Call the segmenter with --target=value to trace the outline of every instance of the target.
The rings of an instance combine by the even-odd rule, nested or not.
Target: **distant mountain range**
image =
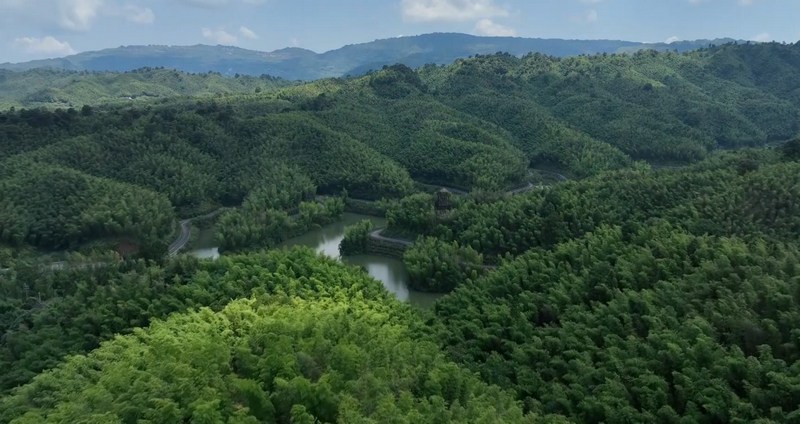
[[[685,41],[672,43],[645,43],[610,40],[577,40],[501,37],[483,37],[453,33],[436,33],[416,36],[400,37],[347,46],[323,53],[297,48],[287,48],[270,52],[262,52],[227,46],[196,45],[192,46],[129,46],[82,53],[62,58],[41,60],[13,64],[9,63],[0,64],[0,68],[20,71],[38,68],[46,68],[81,71],[128,71],[145,67],[166,67],[194,73],[217,72],[228,75],[268,75],[293,80],[312,80],[321,78],[363,74],[392,64],[401,63],[411,67],[417,67],[429,63],[448,64],[457,59],[479,54],[505,52],[519,56],[532,52],[561,57],[588,54],[631,52],[644,49],[688,51],[714,44],[723,44],[735,41],[728,39]]]

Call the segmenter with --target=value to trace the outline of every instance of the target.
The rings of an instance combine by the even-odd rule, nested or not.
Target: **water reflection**
[[[405,267],[401,260],[377,255],[363,255],[341,258],[338,249],[339,244],[343,238],[345,227],[364,219],[370,220],[375,227],[381,227],[386,225],[386,219],[348,213],[343,216],[342,220],[283,243],[280,247],[288,247],[301,245],[313,248],[317,251],[331,257],[342,259],[345,263],[363,267],[374,278],[382,282],[385,287],[403,301],[408,301],[413,304],[422,307],[430,307],[440,295],[416,292],[409,289],[407,285],[408,277]]]
[[[340,221],[310,232],[282,243],[279,247],[306,246],[311,248],[330,257],[339,259],[348,264],[362,267],[374,278],[382,282],[386,289],[396,295],[399,300],[407,301],[414,305],[425,308],[430,307],[442,295],[418,292],[410,290],[407,285],[409,278],[402,260],[376,255],[363,255],[341,258],[338,250],[339,244],[343,238],[345,227],[364,219],[370,220],[376,228],[386,226],[386,219],[356,214],[345,213]],[[213,229],[203,229],[198,238],[197,248],[189,253],[201,259],[217,259],[219,255],[218,247],[214,247],[213,236]]]

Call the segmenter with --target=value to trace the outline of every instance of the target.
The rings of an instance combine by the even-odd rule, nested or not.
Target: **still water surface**
[[[345,213],[340,221],[310,232],[282,243],[279,247],[306,246],[331,257],[340,259],[345,263],[363,267],[374,278],[382,282],[386,289],[393,293],[401,300],[423,308],[429,308],[441,295],[418,292],[408,289],[408,275],[404,265],[401,260],[375,255],[360,255],[343,258],[339,255],[338,246],[344,236],[344,228],[363,219],[369,219],[377,229],[386,225],[386,219],[350,213]],[[218,249],[209,243],[203,243],[206,239],[205,234],[201,234],[199,248],[189,253],[199,258],[214,259],[219,256]]]

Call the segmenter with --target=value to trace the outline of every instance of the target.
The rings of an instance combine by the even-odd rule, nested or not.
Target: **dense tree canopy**
[[[57,166],[42,165],[31,161],[22,161],[18,163],[6,163],[10,167],[4,172],[0,172],[0,192],[4,193],[0,200],[0,241],[13,245],[28,244],[46,249],[75,248],[79,243],[99,237],[117,237],[135,241],[143,253],[157,257],[164,253],[166,236],[171,235],[174,216],[170,203],[164,196],[143,188],[92,176]]]
[[[427,292],[448,293],[458,285],[477,278],[483,270],[483,257],[470,247],[459,246],[458,242],[447,243],[431,237],[421,237],[405,253],[403,259],[410,277],[409,286],[414,289]]]
[[[353,225],[346,227],[343,239],[340,243],[339,248],[340,254],[343,256],[361,254],[367,252],[368,239],[373,229],[373,223],[369,220],[362,220]]]
[[[798,327],[800,318],[798,293],[800,257],[797,247],[726,238],[690,235],[663,222],[629,235],[618,227],[603,226],[581,238],[557,246],[552,251],[532,250],[484,278],[461,287],[436,305],[436,315],[444,327],[440,334],[452,358],[473,368],[488,382],[514,389],[529,410],[544,414],[559,414],[583,422],[676,422],[682,418],[695,422],[752,422],[764,417],[774,422],[791,422],[800,412]]]
[[[398,64],[359,78],[325,80],[249,95],[63,109],[25,109],[0,112],[0,389],[0,422],[95,421],[124,422],[564,422],[792,422],[800,419],[800,246],[800,148],[800,44],[726,45],[686,54],[646,52],[561,59],[535,54],[520,57],[498,54],[413,70]],[[177,220],[228,206],[215,225],[222,251],[258,250],[339,218],[347,204],[385,213],[389,227],[382,235],[417,241],[405,253],[412,288],[448,292],[428,313],[401,304],[364,271],[302,249],[222,257],[217,261],[163,257]],[[43,250],[72,250],[97,239],[136,244],[151,262],[116,255],[72,256],[62,264],[35,257]],[[362,223],[348,230],[343,253],[363,251],[371,226]],[[452,195],[445,206],[429,193],[444,186]],[[549,172],[562,182],[543,185],[537,176]]]
[[[9,273],[0,274],[2,297],[0,325],[3,342],[0,346],[0,364],[5,371],[0,379],[0,390],[5,391],[27,381],[40,371],[55,366],[64,355],[87,352],[118,333],[127,333],[138,327],[148,326],[149,321],[191,308],[208,307],[218,311],[230,301],[242,297],[248,297],[257,289],[271,293],[280,292],[309,299],[327,295],[329,290],[341,288],[369,299],[388,299],[388,295],[378,283],[364,275],[351,273],[331,260],[320,260],[311,250],[297,249],[290,252],[276,251],[242,257],[224,257],[214,262],[199,261],[188,257],[180,257],[163,266],[137,261],[104,263],[99,267],[86,267],[80,257],[64,271],[54,272],[35,264],[27,265],[22,261]],[[298,279],[290,286],[289,276]]]
[[[603,224],[620,225],[629,232],[649,225],[649,219],[663,218],[696,234],[737,235],[744,237],[760,236],[782,241],[795,241],[800,227],[800,169],[797,162],[788,161],[774,151],[763,150],[721,153],[691,167],[656,170],[636,169],[608,173],[595,178],[561,184],[516,196],[487,199],[475,197],[458,202],[457,207],[445,216],[436,216],[431,196],[416,195],[405,198],[387,212],[390,227],[400,232],[434,235],[445,240],[454,240],[465,246],[470,246],[493,261],[507,255],[516,256],[534,247],[547,247],[581,236]]]
[[[81,72],[47,69],[34,69],[23,72],[12,72],[0,69],[0,92],[4,93],[0,103],[0,107],[72,107],[79,109],[85,105],[93,106],[114,103],[145,103],[177,96],[218,96],[228,94],[258,93],[289,85],[289,81],[267,76],[255,77],[249,76],[225,77],[218,73],[212,72],[195,74],[161,68],[144,68],[126,72]]]
[[[128,316],[146,313],[154,319],[191,306],[212,306],[153,322],[149,328],[133,330],[131,335],[117,337],[87,355],[73,356],[51,371],[45,372],[0,401],[0,421],[21,423],[78,421],[157,422],[353,422],[533,422],[533,416],[524,417],[519,405],[497,387],[490,387],[445,358],[434,342],[420,331],[422,323],[411,308],[389,299],[378,283],[359,271],[316,257],[306,250],[225,259],[217,263],[175,263],[181,270],[169,277],[156,267],[141,270],[161,281],[138,281],[138,287],[153,290],[139,294],[137,304],[119,305],[127,296],[117,297],[116,290],[135,290],[124,283],[104,288],[101,295],[87,290],[86,283],[72,298],[89,295],[94,305],[83,310],[83,314],[95,316],[106,308],[122,309]],[[229,295],[244,297],[250,289],[258,292],[252,299],[234,301],[215,313]],[[35,315],[64,313],[63,302],[58,302]],[[94,322],[112,323],[126,318],[115,314]],[[74,323],[76,330],[85,331],[85,324]],[[124,324],[113,331],[132,330]],[[85,321],[88,317],[80,315],[71,318]]]

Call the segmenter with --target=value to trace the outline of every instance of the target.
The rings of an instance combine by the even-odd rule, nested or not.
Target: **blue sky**
[[[62,56],[77,52],[125,45],[146,44],[188,45],[193,44],[223,44],[268,51],[290,46],[304,47],[318,52],[376,39],[433,32],[461,32],[482,35],[511,35],[525,37],[587,39],[605,38],[638,41],[657,41],[727,37],[761,41],[772,40],[794,42],[800,38],[800,0],[0,0],[0,62]]]

